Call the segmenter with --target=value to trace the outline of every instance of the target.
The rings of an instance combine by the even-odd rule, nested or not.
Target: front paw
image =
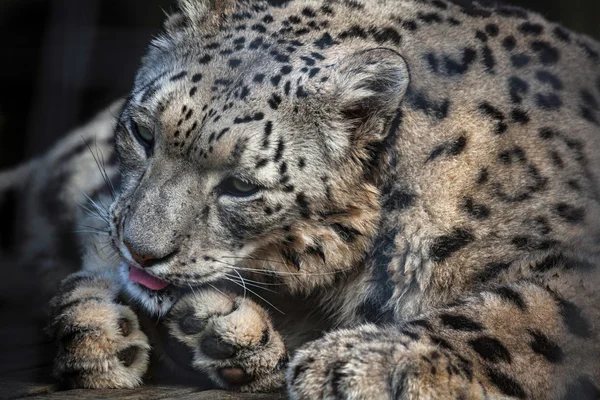
[[[287,383],[291,399],[363,399],[367,400],[380,399],[468,399],[483,398],[482,386],[473,378],[471,365],[467,360],[458,358],[426,340],[415,340],[417,335],[409,336],[392,329],[386,330],[373,326],[364,326],[358,329],[336,331],[327,335],[322,339],[310,343],[297,351],[290,364],[287,376]]]
[[[132,388],[140,385],[148,366],[150,347],[146,336],[140,329],[137,317],[130,308],[113,302],[115,293],[109,282],[101,279],[91,279],[82,274],[69,277],[62,284],[59,295],[53,299],[53,313],[54,317],[50,330],[58,344],[58,352],[54,361],[53,374],[59,381],[60,385],[67,388],[81,387],[86,388]]]
[[[272,391],[282,387],[288,358],[284,345],[279,333],[275,331],[267,314],[263,309],[250,300],[233,295],[229,296],[214,290],[206,290],[184,297],[174,307],[167,323],[171,335],[187,346],[193,353],[192,368],[206,372],[213,381],[223,388],[244,391]]]

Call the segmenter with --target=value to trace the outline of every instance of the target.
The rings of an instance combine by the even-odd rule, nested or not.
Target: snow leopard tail
[[[7,170],[0,171],[0,200],[5,193],[14,190],[19,190],[23,189],[26,185],[31,172],[36,161],[32,160]]]

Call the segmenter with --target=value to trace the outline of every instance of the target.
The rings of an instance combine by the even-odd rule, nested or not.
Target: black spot
[[[264,118],[264,114],[262,112],[258,112],[253,115],[249,115],[242,117],[236,117],[233,122],[234,124],[238,124],[247,123],[254,121],[259,121],[263,119]]]
[[[474,281],[484,283],[489,281],[495,278],[510,267],[511,263],[507,262],[492,262],[485,265],[482,270],[477,273],[474,278]]]
[[[282,158],[285,147],[285,145],[282,138],[280,138],[278,142],[278,144],[274,158],[274,162],[279,162],[281,159]]]
[[[574,304],[554,294],[554,296],[560,311],[559,312],[565,324],[570,332],[575,336],[587,338],[591,336],[592,332],[590,324],[585,317],[581,314],[581,310]]]
[[[540,35],[543,31],[544,29],[542,25],[536,23],[526,22],[525,22],[520,25],[519,24],[518,30],[522,33],[527,36],[529,35],[536,36]]]
[[[488,168],[481,168],[479,172],[476,181],[476,183],[480,185],[486,183],[489,179],[489,173],[487,169]]]
[[[252,30],[260,33],[264,33],[267,31],[266,27],[262,24],[255,24],[251,26],[251,28]]]
[[[439,236],[433,240],[433,243],[430,249],[430,256],[434,262],[442,262],[457,251],[471,243],[475,239],[472,233],[465,229],[461,228],[455,228],[451,234]]]
[[[553,35],[558,39],[563,42],[568,43],[571,41],[569,32],[559,26],[556,26],[553,30]]]
[[[533,351],[538,354],[544,357],[548,361],[552,363],[559,363],[563,361],[564,357],[562,349],[554,342],[548,338],[549,337],[537,330],[529,330],[529,334],[531,335],[533,340],[530,342],[530,346]]]
[[[181,71],[181,72],[175,75],[170,78],[170,81],[176,81],[180,80],[186,76],[187,74],[187,72],[185,71]]]
[[[529,17],[527,12],[523,9],[518,7],[510,6],[501,6],[503,7],[498,7],[497,10],[498,14],[502,15],[502,16],[518,18],[522,19],[526,19]]]
[[[413,20],[407,20],[402,23],[402,27],[410,31],[415,31],[419,28],[418,27],[417,23]]]
[[[445,339],[435,335],[431,334],[430,333],[429,337],[432,343],[440,348],[452,351],[454,350],[453,346],[446,340]]]
[[[192,97],[197,93],[197,88],[198,87],[194,86],[190,89],[189,94],[189,96]]]
[[[296,95],[299,98],[303,98],[308,96],[308,92],[305,91],[302,85],[297,86]]]
[[[408,208],[413,205],[416,198],[414,194],[396,187],[395,189],[385,196],[384,195],[383,208],[387,211],[399,211],[404,210]]]
[[[565,394],[562,399],[565,400],[595,400],[600,398],[600,390],[596,386],[591,378],[587,376],[580,376],[575,380],[568,385],[566,389]]]
[[[361,27],[358,25],[353,25],[353,26],[344,31],[340,33],[339,38],[343,40],[349,38],[359,38],[366,39],[368,36],[366,30]]]
[[[427,115],[441,120],[447,117],[450,105],[449,99],[436,101],[429,99],[425,93],[409,88],[407,95],[407,101],[413,109],[424,112]]]
[[[265,75],[263,74],[256,74],[253,79],[254,82],[258,83],[262,83],[265,77]]]
[[[387,28],[372,29],[370,32],[374,38],[377,43],[382,44],[387,42],[395,45],[399,45],[401,41],[401,35],[395,29],[390,27],[385,27]]]
[[[272,77],[271,77],[270,81],[273,86],[277,86],[279,83],[281,79],[281,75],[276,75]]]
[[[577,45],[584,50],[587,56],[591,59],[596,62],[598,61],[600,57],[600,53],[599,53],[595,50],[588,44],[582,41],[577,41]]]
[[[528,396],[520,383],[511,377],[505,374],[498,370],[492,368],[488,368],[486,372],[489,380],[495,386],[505,395],[515,397],[520,399],[524,399]]]
[[[471,347],[476,352],[486,361],[494,363],[503,362],[511,363],[511,356],[508,350],[498,339],[487,336],[481,336],[468,342]]]
[[[437,158],[443,155],[452,156],[458,155],[465,149],[467,141],[466,137],[462,136],[458,138],[440,145],[433,149],[428,158],[426,162],[432,161]]]
[[[524,97],[527,93],[529,89],[529,84],[522,79],[516,76],[511,76],[508,81],[509,85],[509,91],[512,102],[518,104],[522,102]]]
[[[483,220],[488,218],[490,214],[490,208],[482,204],[476,204],[471,197],[466,197],[463,202],[462,207],[465,212],[475,219],[479,220]]]
[[[439,71],[439,62],[435,54],[433,53],[427,53],[425,57],[429,65],[430,70],[433,72],[438,73]]]
[[[487,34],[493,37],[497,36],[499,34],[499,30],[498,25],[491,23],[486,25],[485,30]]]
[[[321,38],[315,41],[314,44],[321,49],[325,49],[334,45],[338,44],[338,42],[334,41],[330,34],[326,31],[321,37]]]
[[[444,313],[439,316],[441,321],[443,325],[452,329],[462,331],[480,331],[483,329],[482,325],[466,316],[462,315],[457,315]]]
[[[331,224],[331,228],[346,242],[353,242],[357,236],[362,236],[361,232],[351,227],[346,226],[339,223]]]
[[[424,319],[415,319],[417,320],[413,320],[406,323],[407,326],[412,326],[421,327],[429,331],[433,331],[433,327],[430,322]]]
[[[492,50],[487,45],[483,47],[483,62],[484,66],[488,72],[492,73],[495,65],[496,63],[493,54]]]
[[[448,8],[447,4],[440,0],[434,0],[430,3],[434,6],[440,9],[444,10]]]
[[[540,138],[545,139],[543,140],[548,140],[558,135],[558,133],[554,130],[552,128],[546,127],[544,127],[539,130],[539,134]]]
[[[478,30],[477,30],[475,35],[477,39],[485,43],[486,41],[487,43],[488,39],[487,34],[482,31]]]
[[[462,61],[458,62],[452,59],[448,56],[445,56],[444,59],[446,72],[449,76],[460,75],[466,73],[469,67],[474,61],[476,59],[477,53],[474,49],[470,48],[464,48],[463,50]]]
[[[536,73],[536,77],[540,82],[548,84],[555,90],[561,90],[563,89],[563,85],[561,80],[555,75],[548,71],[544,70],[541,70]]]
[[[541,108],[545,110],[553,110],[557,109],[561,107],[563,103],[560,97],[554,93],[547,93],[545,94],[541,93],[537,93],[535,97],[536,104]]]
[[[535,41],[531,43],[531,49],[538,54],[539,61],[545,65],[552,65],[556,63],[559,59],[560,55],[558,50],[547,42],[543,41]]]
[[[499,295],[503,299],[512,303],[518,307],[523,312],[527,307],[525,302],[521,295],[516,291],[507,286],[500,286],[492,289],[492,293]]]
[[[598,102],[592,93],[585,89],[580,90],[580,96],[582,101],[590,108],[598,111],[600,108]]]
[[[473,1],[457,0],[452,0],[452,2],[460,6],[463,13],[467,15],[472,17],[483,18],[488,18],[492,15],[490,11],[480,7],[479,3]]]
[[[311,70],[310,68],[309,74],[309,78],[313,78],[320,70],[320,68],[312,68]]]
[[[263,44],[264,40],[262,37],[259,37],[255,39],[248,45],[248,48],[251,50],[255,50],[259,49],[262,44]],[[264,78],[264,75],[263,76]]]
[[[511,56],[511,62],[513,66],[517,68],[521,68],[525,66],[530,63],[530,57],[527,55],[522,53],[520,54],[516,54]]]
[[[267,165],[269,160],[264,158],[259,160],[258,160],[255,166],[256,169],[261,168]]]
[[[309,7],[304,7],[302,11],[302,15],[303,15],[310,18],[315,18],[316,16],[316,14],[314,10]]]
[[[515,37],[511,35],[504,38],[502,42],[503,47],[508,51],[513,51],[516,46],[516,41]]]
[[[517,249],[522,250],[530,251],[537,250],[548,250],[558,244],[558,242],[554,240],[543,240],[539,241],[527,236],[516,236],[511,241],[512,243]]]
[[[502,134],[509,128],[505,122],[505,115],[500,111],[487,102],[483,102],[485,103],[480,104],[478,108],[482,113],[490,117],[497,122],[495,129],[495,134]]]
[[[567,222],[571,224],[580,224],[584,222],[585,218],[585,209],[581,207],[577,207],[564,203],[560,203],[555,206],[554,210],[557,215],[562,218]]]
[[[200,57],[198,61],[201,64],[207,64],[211,61],[212,57],[209,55],[205,55],[201,57]]]
[[[434,12],[430,12],[432,13],[418,13],[418,19],[428,24],[436,23],[440,23],[442,20],[439,14]]]
[[[282,100],[280,96],[275,93],[273,93],[271,97],[268,101],[269,106],[273,109],[276,110],[277,110]]]
[[[590,108],[581,106],[580,111],[580,115],[586,120],[596,125],[600,126],[600,122],[598,120],[595,116],[593,112]]]
[[[513,122],[518,123],[523,125],[528,123],[530,121],[530,117],[528,115],[526,111],[519,109],[513,109],[511,112],[511,118]]]

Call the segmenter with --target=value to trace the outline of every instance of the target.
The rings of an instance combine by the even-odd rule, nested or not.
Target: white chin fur
[[[161,317],[165,315],[174,304],[175,297],[163,292],[159,293],[143,288],[139,285],[129,280],[129,267],[124,264],[119,267],[119,276],[122,285],[129,298],[133,300],[144,308],[149,314]]]

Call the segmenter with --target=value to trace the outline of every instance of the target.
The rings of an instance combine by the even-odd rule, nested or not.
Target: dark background
[[[45,150],[70,129],[80,124],[113,100],[130,91],[135,71],[151,37],[159,32],[165,12],[174,8],[175,0],[0,0],[0,169],[14,165]],[[514,0],[509,3],[538,11],[551,20],[560,22],[570,28],[600,38],[600,0]]]

